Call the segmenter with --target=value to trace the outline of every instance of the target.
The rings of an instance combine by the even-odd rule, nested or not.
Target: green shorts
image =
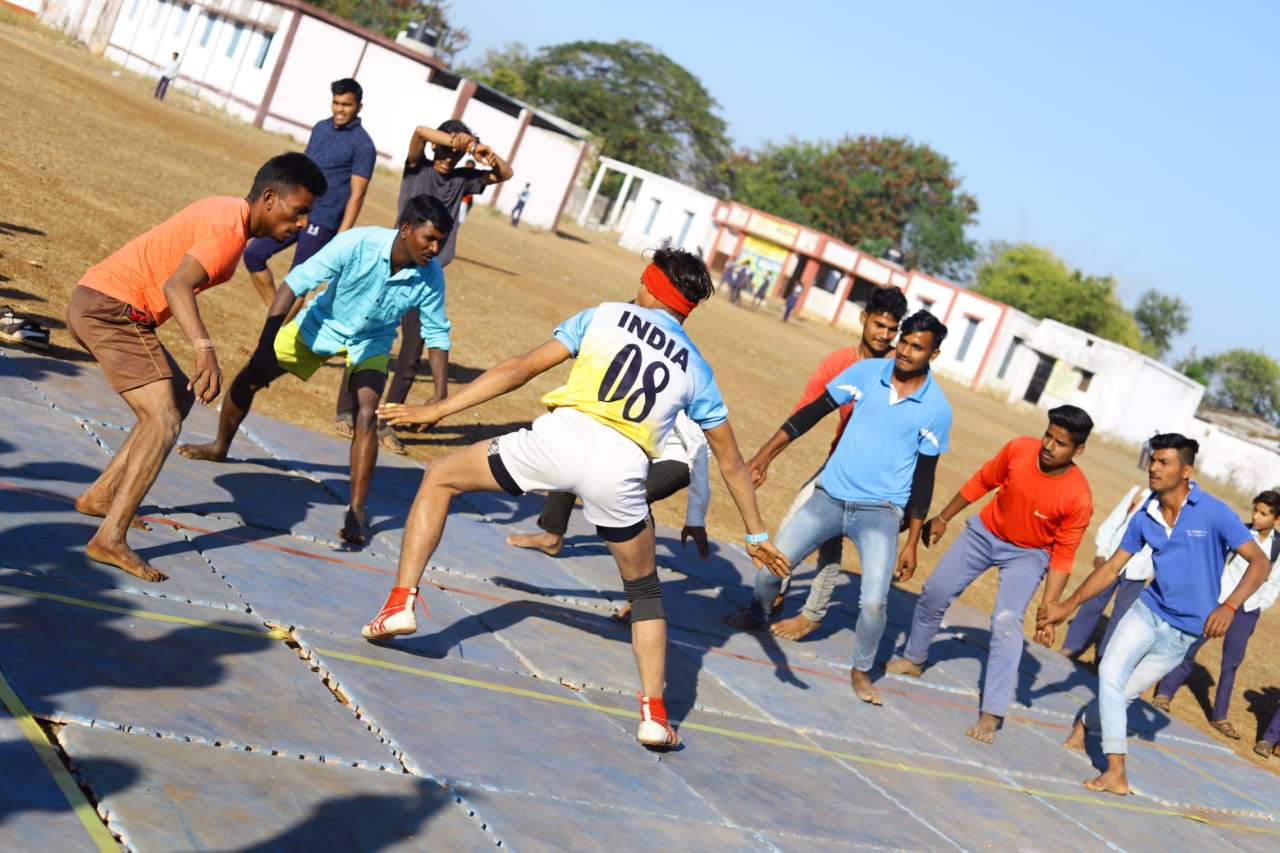
[[[380,354],[371,356],[354,365],[345,349],[337,353],[325,354],[315,353],[300,339],[300,325],[295,321],[284,325],[277,334],[274,340],[274,350],[279,367],[305,381],[309,379],[321,365],[334,355],[342,354],[346,361],[346,373],[344,378],[348,379],[355,373],[362,371],[375,371],[385,376],[388,372],[390,360],[389,354]]]

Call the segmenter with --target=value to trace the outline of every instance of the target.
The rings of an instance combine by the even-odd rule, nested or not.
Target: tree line
[[[1162,360],[1170,357],[1175,339],[1188,331],[1191,309],[1181,298],[1148,288],[1129,309],[1122,303],[1114,277],[1076,271],[1046,248],[1025,243],[977,245],[968,233],[979,217],[979,201],[963,188],[956,163],[927,145],[901,136],[850,135],[840,139],[767,142],[756,148],[734,147],[718,103],[696,76],[651,45],[624,39],[616,42],[578,41],[529,50],[518,42],[487,51],[477,63],[454,68],[455,72],[591,130],[602,154],[812,228],[879,258],[894,249],[905,267],[945,278],[1038,318],[1050,318]],[[1206,386],[1205,404],[1255,414],[1280,425],[1280,364],[1265,353],[1236,349],[1199,357],[1194,350],[1175,367]],[[419,18],[443,33],[437,53],[447,63],[470,42],[468,32],[448,26],[448,3],[417,0],[319,0],[314,4],[391,36]]]

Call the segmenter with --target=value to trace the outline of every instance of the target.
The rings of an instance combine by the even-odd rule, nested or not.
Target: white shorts
[[[490,445],[490,455],[496,454],[515,485],[522,491],[571,491],[582,499],[585,519],[598,527],[625,528],[644,521],[648,515],[645,486],[650,460],[638,445],[615,430],[574,409],[561,407],[536,419],[531,427],[495,438]]]

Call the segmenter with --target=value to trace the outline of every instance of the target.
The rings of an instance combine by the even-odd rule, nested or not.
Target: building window
[[[935,304],[935,300],[920,298],[920,309],[932,313]]]
[[[845,278],[845,274],[841,270],[828,266],[824,264],[821,269],[813,286],[828,293],[835,294],[841,287]]]
[[[128,16],[129,21],[136,19],[142,0],[133,0]]]
[[[177,23],[173,32],[174,37],[181,36],[184,30],[186,22],[188,18],[192,8],[191,4],[185,4],[182,8],[182,10],[177,19]]]
[[[206,16],[206,25],[199,42],[200,47],[206,47],[210,40],[216,20],[216,18],[212,16]]]
[[[258,56],[255,61],[255,68],[260,69],[264,67],[272,43],[273,33],[264,33],[261,40]]]
[[[997,378],[1004,378],[1010,365],[1016,350],[1024,341],[1020,338],[1015,336],[1012,339],[1005,353],[997,373]]]
[[[661,201],[658,199],[653,199],[653,205],[643,232],[644,237],[650,235],[661,207]]]
[[[228,58],[234,57],[240,40],[243,33],[244,27],[244,23],[236,22],[232,37],[228,48],[226,54]]]
[[[160,0],[156,5],[155,11],[149,26],[153,29],[158,27],[165,10],[166,4],[164,0]]]
[[[980,322],[978,318],[966,315],[966,327],[964,331],[963,336],[958,348],[956,357],[958,361],[964,361],[965,357],[974,337]]]
[[[1078,385],[1078,390],[1082,392],[1087,392],[1090,386],[1094,373],[1080,368],[1076,368],[1080,374],[1080,379]]]

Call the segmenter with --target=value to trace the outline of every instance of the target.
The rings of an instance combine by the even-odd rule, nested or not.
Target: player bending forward
[[[569,358],[576,358],[566,384],[542,398],[550,410],[528,428],[475,444],[431,463],[409,513],[401,549],[396,583],[378,616],[361,630],[365,639],[380,640],[414,632],[416,587],[441,537],[453,495],[473,491],[504,491],[518,496],[528,490],[567,490],[581,496],[585,518],[596,526],[617,564],[632,611],[632,643],[641,681],[641,719],[636,739],[648,747],[675,748],[681,740],[668,721],[662,695],[665,683],[666,625],[656,567],[654,533],[643,488],[650,460],[658,455],[678,412],[684,409],[705,432],[727,486],[746,526],[747,551],[756,565],[782,575],[787,571],[788,559],[768,542],[749,475],[727,418],[727,411],[711,370],[681,326],[692,309],[715,291],[703,261],[683,250],[657,250],[632,303],[604,303],[573,316],[557,328],[552,339],[525,354],[506,359],[445,400],[422,406],[383,406],[378,415],[394,425],[428,425],[513,390]]]

